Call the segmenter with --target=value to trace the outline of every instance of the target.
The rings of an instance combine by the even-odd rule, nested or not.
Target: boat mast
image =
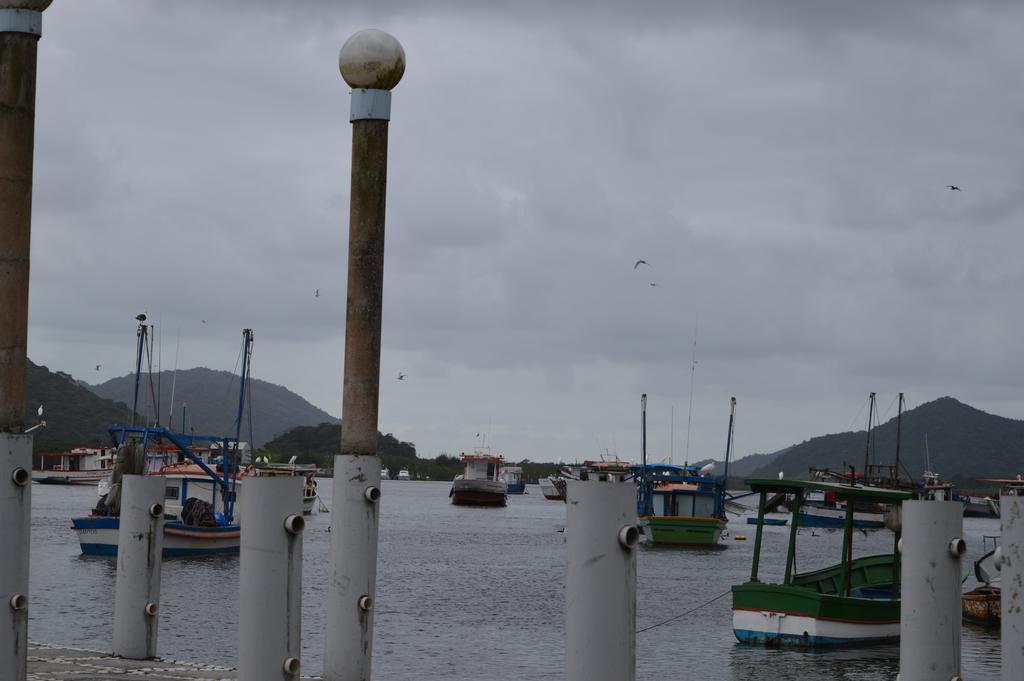
[[[646,414],[647,396],[645,392],[641,398],[641,409],[642,457],[642,466],[643,474],[641,478],[643,494],[643,511],[644,515],[652,515],[651,509],[652,505],[650,497],[650,492],[648,484],[647,455],[646,420]]]
[[[226,441],[223,454],[224,466],[224,502],[225,514],[230,522],[233,515],[233,502],[237,481],[235,470],[241,464],[240,434],[245,402],[246,387],[250,378],[251,349],[253,344],[253,334],[251,329],[243,329],[243,353],[238,410],[236,424],[235,444],[234,455],[229,453]]]
[[[670,414],[670,458],[669,463],[674,465],[674,406],[672,404]]]
[[[731,456],[732,442],[734,430],[734,426],[736,407],[736,398],[731,396],[730,413],[727,438],[727,445],[725,455],[724,474],[726,486],[728,483],[728,477],[729,465]]]
[[[146,318],[144,314],[140,314],[137,318],[139,321],[137,332],[137,354],[133,402],[130,422],[130,426],[134,426],[136,421],[140,383],[143,349],[147,334],[147,328],[144,323]]]
[[[728,485],[728,476],[731,453],[735,419],[736,403],[736,399],[733,395],[730,400],[730,413],[727,437],[727,443],[725,455],[724,473],[723,482],[719,494],[719,501],[718,501],[720,516],[725,518],[725,499],[726,489]]]
[[[898,480],[899,475],[901,440],[901,421],[904,404],[904,393],[900,392],[898,398],[897,430],[896,439],[895,464],[894,475],[894,480]]]
[[[865,449],[865,461],[863,471],[863,478],[866,484],[868,477],[868,471],[870,462],[871,442],[871,434],[873,417],[875,409],[875,404],[876,392],[871,392],[869,396],[869,403],[866,442]],[[856,484],[855,478],[851,482],[851,484]]]

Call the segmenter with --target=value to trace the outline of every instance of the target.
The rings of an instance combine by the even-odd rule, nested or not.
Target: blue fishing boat
[[[243,330],[243,359],[237,423],[235,437],[174,433],[161,426],[135,426],[143,350],[148,347],[148,330],[140,314],[135,393],[131,425],[112,425],[107,429],[116,445],[115,463],[110,488],[89,515],[71,519],[84,555],[116,556],[118,544],[121,477],[126,474],[164,475],[168,481],[167,490],[163,553],[164,558],[216,554],[235,554],[239,553],[240,529],[234,519],[241,463],[239,440],[253,341],[252,330]],[[209,445],[204,451],[219,451],[217,460],[207,460],[198,450],[202,444]]]
[[[507,494],[520,495],[526,493],[526,484],[523,478],[523,469],[519,466],[501,466],[499,474],[501,480],[505,482]]]

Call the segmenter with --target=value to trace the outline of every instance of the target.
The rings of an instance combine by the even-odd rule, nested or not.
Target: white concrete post
[[[165,480],[160,476],[125,475],[122,479],[118,540],[117,569],[114,610],[113,654],[124,658],[140,660],[156,657],[163,540]]]
[[[330,545],[331,559],[328,576],[327,629],[325,642],[324,677],[325,681],[369,681],[372,657],[373,612],[377,561],[380,459],[376,457],[357,457],[340,455],[335,457],[332,498]]]
[[[0,433],[0,548],[0,612],[0,679],[23,681],[27,673],[27,643],[31,493],[31,469],[32,435]]]
[[[567,517],[566,528],[567,562],[565,631],[567,664],[567,681],[635,681],[636,598],[636,548],[639,538],[636,508],[636,488],[633,482],[609,482],[569,480],[567,484]]]
[[[289,681],[299,678],[301,647],[301,624],[302,533],[305,523],[302,513],[303,476],[246,478],[241,502],[240,581],[239,678],[245,681]]]
[[[963,504],[952,501],[915,500],[902,502],[901,568],[900,681],[948,681],[961,678],[961,592],[960,559],[966,549],[963,534]]]
[[[340,455],[335,457],[330,564],[327,588],[327,610],[323,678],[327,681],[369,681],[371,675],[378,530],[377,506],[381,465],[377,451],[388,136],[391,93],[405,71],[405,55],[402,46],[392,35],[373,29],[357,32],[346,41],[339,54],[339,70],[351,90],[352,153],[346,331]]]
[[[1001,664],[1003,681],[1018,681],[1024,671],[1024,496],[1012,496],[1005,492],[1000,496],[1001,538],[999,569],[1001,588]]]

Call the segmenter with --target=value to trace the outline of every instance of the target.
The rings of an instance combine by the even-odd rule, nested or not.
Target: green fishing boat
[[[898,640],[900,625],[898,534],[894,541],[892,553],[853,558],[854,507],[856,503],[878,503],[896,505],[911,497],[911,492],[853,485],[791,480],[747,480],[750,489],[760,493],[758,517],[750,581],[732,587],[734,634],[740,642],[770,645],[790,645],[810,648],[872,644]],[[796,572],[796,542],[801,502],[809,490],[832,492],[840,499],[847,502],[840,562],[831,566],[803,573]],[[767,495],[779,493],[792,494],[792,518],[783,583],[766,583],[759,580],[758,574]]]

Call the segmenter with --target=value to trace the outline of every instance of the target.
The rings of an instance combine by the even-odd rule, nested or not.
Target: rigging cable
[[[235,364],[230,376],[226,382],[226,388],[223,396],[220,402],[220,405],[226,404],[231,391],[233,382],[240,363],[245,343],[243,342],[242,346],[239,349]],[[229,431],[236,421],[233,417],[227,429]]]
[[[718,600],[731,593],[731,589],[730,589],[699,605],[683,613],[653,625],[638,630],[636,633],[639,634],[679,619],[700,609]]]
[[[152,349],[153,339],[152,334],[148,334],[145,343],[145,352],[147,360],[148,374],[148,379],[151,396],[151,405],[155,415],[156,425],[159,425],[159,418],[155,388],[153,380],[153,356]],[[154,327],[150,325],[151,331]]]

